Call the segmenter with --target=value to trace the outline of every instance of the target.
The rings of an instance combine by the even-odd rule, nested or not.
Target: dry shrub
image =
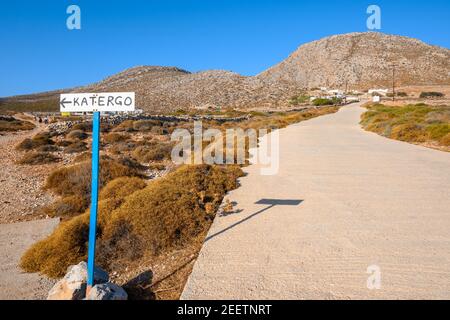
[[[113,144],[110,148],[110,152],[114,154],[120,154],[125,152],[129,152],[133,151],[136,147],[136,143],[133,141],[122,141],[124,142],[120,142]]]
[[[73,160],[74,163],[85,162],[83,161],[88,161],[90,160],[92,156],[90,152],[85,152],[78,154]]]
[[[115,132],[133,132],[134,130],[134,125],[133,127],[134,121],[132,120],[126,120],[121,123],[113,128],[112,131]]]
[[[87,161],[70,166],[59,168],[52,172],[46,181],[45,189],[51,190],[57,194],[63,196],[78,195],[84,197],[90,195],[91,181],[91,161]],[[126,176],[140,176],[136,169],[128,167],[116,161],[109,159],[102,159],[100,165],[99,188],[101,188],[110,181],[116,178]]]
[[[38,272],[54,278],[63,276],[68,266],[78,263],[87,258],[87,246],[89,227],[89,215],[83,214],[59,225],[50,237],[36,243],[23,255],[20,262],[20,266],[27,272]]]
[[[135,121],[133,125],[134,130],[139,131],[148,131],[152,130],[153,127],[159,127],[162,125],[161,121],[155,120],[137,120],[139,121]]]
[[[450,133],[450,122],[448,123],[436,123],[429,125],[426,129],[428,133],[430,138],[436,140],[440,140],[445,136]]]
[[[237,187],[237,178],[243,175],[239,166],[219,166],[199,165],[197,166],[183,166],[176,171],[143,187],[144,183],[134,178],[120,178],[113,181],[101,192],[98,215],[98,238],[97,263],[103,268],[110,271],[120,265],[126,265],[144,255],[154,255],[202,240],[211,223],[214,213],[226,192]],[[23,256],[20,265],[26,272],[40,272],[52,277],[62,276],[68,266],[86,259],[88,232],[89,213],[87,212],[63,223],[47,238],[33,245]]]
[[[77,129],[70,131],[68,135],[67,136],[68,139],[73,140],[84,140],[88,138],[88,134],[86,134],[83,130]]]
[[[441,145],[446,146],[446,141],[445,136],[450,133],[450,110],[448,106],[430,106],[425,104],[421,104],[398,106],[388,106],[380,104],[368,106],[369,110],[361,116],[361,123],[366,130],[372,131],[387,137],[403,141],[416,143],[433,142]]]
[[[57,162],[61,160],[60,158],[55,156],[50,153],[44,152],[28,152],[24,154],[24,155],[18,162],[19,164],[24,165],[39,165]]]
[[[155,163],[153,164],[149,164],[148,167],[149,170],[157,170],[161,171],[166,169],[166,166],[163,164],[159,163]]]
[[[173,143],[167,143],[156,141],[152,141],[143,146],[139,146],[133,151],[132,156],[137,160],[143,163],[148,163],[152,161],[159,161],[170,158],[171,152],[173,147]]]
[[[72,127],[72,131],[75,130],[80,130],[84,132],[91,132],[92,130],[92,122],[81,122],[76,124]]]
[[[446,146],[450,146],[450,133],[448,133],[443,137],[439,141],[441,145]]]
[[[121,134],[113,132],[102,137],[103,142],[105,142],[109,144],[126,141],[126,140],[130,139],[130,135],[128,134]]]
[[[36,151],[41,152],[55,152],[59,150],[59,148],[57,146],[53,145],[43,145],[36,148]]]
[[[170,174],[149,184],[145,189],[136,192],[126,199],[123,205],[112,214],[111,223],[104,228],[104,237],[114,234],[122,223],[129,223],[135,233],[139,236],[149,254],[156,254],[169,249],[184,245],[207,231],[214,215],[206,212],[205,205],[209,203],[217,208],[226,192],[237,187],[237,178],[243,174],[239,166],[229,166],[225,167],[205,165],[197,165],[195,166],[185,166]]]
[[[73,143],[72,141],[64,140],[60,140],[55,142],[56,146],[62,147],[66,147]]]
[[[393,127],[391,131],[391,138],[398,140],[404,141],[415,142],[424,142],[426,141],[428,136],[425,130],[420,126],[416,124],[411,124],[407,123],[409,124],[404,124]]]
[[[41,212],[42,214],[47,215],[51,217],[61,217],[65,218],[74,216],[84,212],[89,205],[89,200],[87,197],[83,197],[76,195],[70,195],[72,196],[67,196],[59,199],[50,205],[42,209]]]
[[[55,143],[54,142],[51,138],[51,134],[47,132],[43,132],[34,136],[32,139],[28,138],[25,139],[20,143],[16,146],[16,150],[23,151],[35,149],[42,146],[47,145],[52,145]]]
[[[31,130],[35,128],[34,124],[30,123],[32,122],[24,121],[20,120],[10,116],[0,116],[0,132],[5,131],[13,132],[16,131],[27,130]]]
[[[69,153],[79,153],[88,150],[86,143],[85,143],[82,141],[76,141],[67,146],[64,150],[64,152]]]
[[[123,198],[128,195],[134,192],[134,191],[142,189],[147,186],[146,182],[142,179],[137,177],[123,177],[115,179],[105,186],[100,193],[100,199],[118,199]]]

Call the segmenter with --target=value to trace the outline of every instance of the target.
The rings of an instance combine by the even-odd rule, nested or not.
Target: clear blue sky
[[[254,75],[282,60],[303,43],[318,39],[328,35],[360,31],[366,31],[366,8],[371,4],[378,4],[382,10],[382,32],[410,36],[435,45],[450,48],[450,0],[409,1],[400,0],[392,1],[368,1],[346,0],[342,1],[234,0],[129,0],[125,1],[89,0],[29,0],[1,1],[0,7],[0,97],[82,85],[100,80],[107,76],[136,65],[153,65],[176,66],[192,71],[211,69],[222,69],[234,71],[246,75]],[[66,9],[72,3],[81,7],[82,29],[69,31],[66,27]]]

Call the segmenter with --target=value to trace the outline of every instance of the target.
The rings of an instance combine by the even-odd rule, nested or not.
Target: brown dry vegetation
[[[77,129],[71,131],[67,134],[67,138],[70,140],[84,140],[88,138],[88,134],[86,134],[83,130]]]
[[[432,106],[421,103],[420,104],[399,106],[390,106],[378,104],[368,106],[368,111],[361,116],[361,123],[366,130],[375,132],[386,137],[407,142],[420,144],[441,149],[441,150],[450,151],[450,106]]]
[[[213,206],[217,209],[226,192],[237,187],[237,178],[243,174],[238,166],[218,166],[200,165],[198,166],[185,166],[161,179],[151,182],[145,188],[145,182],[136,178],[122,178],[113,181],[100,193],[98,225],[98,264],[109,271],[125,266],[130,262],[145,256],[154,256],[189,244],[196,241],[201,242],[215,214],[206,212],[206,207]],[[39,272],[52,277],[62,276],[70,265],[86,259],[88,233],[89,213],[88,211],[61,224],[52,235],[32,246],[21,259],[21,267],[28,272]]]
[[[84,212],[87,208],[89,204],[89,199],[91,188],[91,161],[86,161],[70,166],[60,168],[51,173],[46,182],[45,189],[49,190],[62,197],[58,201],[43,209],[43,213],[53,217],[57,216],[62,217],[69,217]],[[127,177],[140,176],[139,172],[134,166],[135,164],[128,163],[126,160],[114,160],[107,157],[102,157],[100,165],[99,188],[101,188],[109,182],[119,177]]]
[[[48,152],[34,152],[30,151],[30,152],[25,153],[22,158],[18,161],[19,164],[24,165],[38,165],[51,163],[60,161],[61,159],[58,157]]]
[[[47,145],[52,145],[55,143],[54,142],[51,138],[51,134],[47,132],[42,132],[40,133],[35,135],[34,137],[25,139],[16,146],[16,150],[23,151],[31,150]]]
[[[35,128],[34,124],[30,122],[21,120],[10,116],[4,116],[0,115],[0,132],[12,132],[24,130],[31,130]]]

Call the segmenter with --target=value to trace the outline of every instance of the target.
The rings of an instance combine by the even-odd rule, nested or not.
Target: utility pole
[[[394,64],[392,64],[392,101],[395,101],[395,69],[396,65]]]

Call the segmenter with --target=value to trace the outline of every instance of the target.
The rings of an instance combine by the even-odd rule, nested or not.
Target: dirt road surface
[[[306,121],[280,130],[280,168],[276,175],[260,176],[260,165],[252,165],[246,168],[249,175],[241,179],[242,186],[229,194],[228,199],[236,204],[236,213],[216,217],[182,295],[182,299],[393,299],[450,298],[450,154],[382,137],[361,129],[358,123],[361,115],[365,110],[358,104],[344,107],[337,113]]]

